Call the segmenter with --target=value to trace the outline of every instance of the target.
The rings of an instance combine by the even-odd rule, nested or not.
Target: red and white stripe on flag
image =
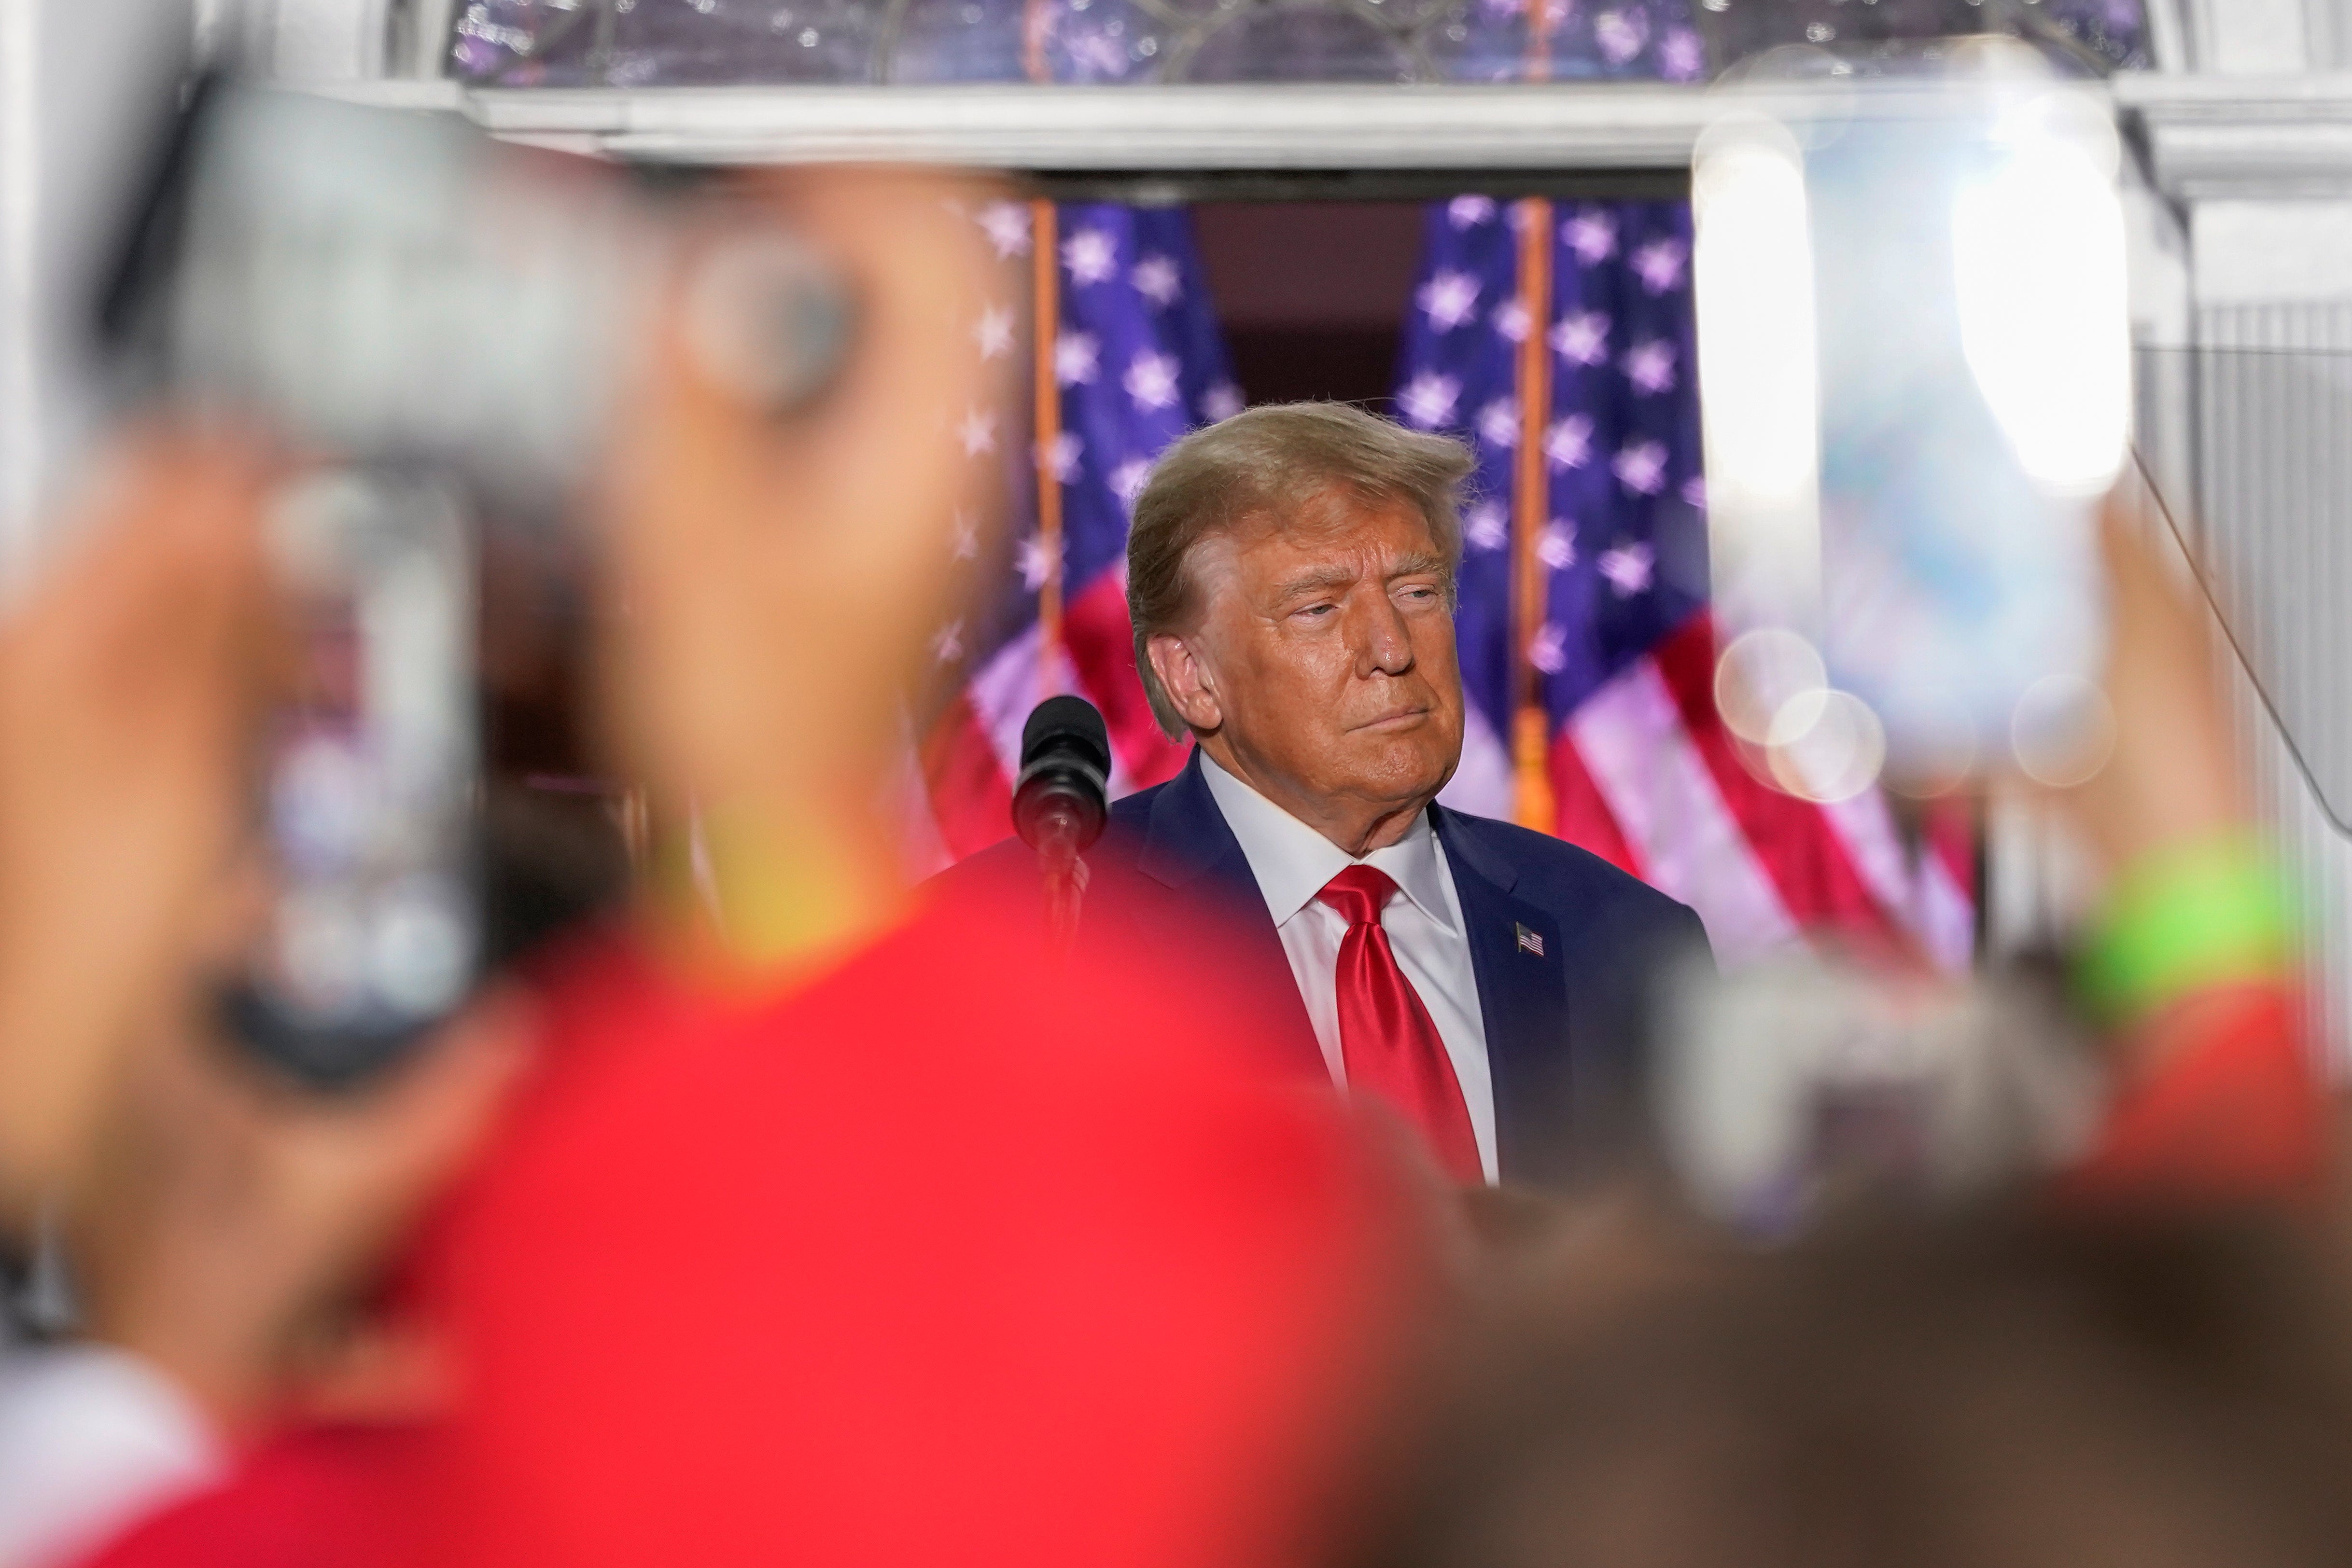
[[[1801,800],[1758,779],[1738,757],[1713,699],[1714,634],[1703,612],[1610,680],[1578,707],[1555,735],[1550,759],[1560,833],[1693,906],[1704,921],[1720,962],[1737,966],[1815,933],[1924,959],[1947,972],[1969,967],[1975,940],[1973,853],[1965,819],[1935,818],[1916,855],[1897,830],[1885,796],[1875,789],[1829,805]]]

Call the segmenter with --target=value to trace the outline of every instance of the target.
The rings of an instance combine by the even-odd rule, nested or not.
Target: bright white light
[[[1717,607],[1732,625],[1775,623],[1811,630],[1818,617],[1820,559],[1819,509],[1820,432],[1813,263],[1801,152],[1785,128],[1757,121],[1731,121],[1712,128],[1702,140],[1694,162],[1694,278],[1710,526]]]
[[[2006,154],[1990,174],[1962,188],[1953,209],[1953,260],[1962,348],[1976,382],[2029,476],[2055,494],[2076,497],[2096,494],[2111,483],[2125,450],[2131,408],[2124,219],[2113,181],[2081,134],[2054,127],[2046,103],[2021,110],[2005,127]]]
[[[1715,687],[1717,706],[1727,727],[1741,738],[1759,745],[1766,743],[1776,716],[1795,699],[1825,689],[1827,675],[1820,653],[1806,639],[1779,627],[1757,627],[1737,638],[1723,652],[1717,663]]]
[[[2112,752],[2117,730],[2113,708],[2099,686],[2076,675],[2050,675],[2032,685],[2021,697],[2011,716],[2011,748],[2021,771],[2037,782],[2052,788],[2071,788],[2088,781],[2103,768]]]
[[[1857,697],[1841,691],[1821,690],[1801,694],[1785,705],[1771,725],[1766,755],[1772,779],[1788,793],[1817,802],[1832,803],[1858,796],[1877,781],[1885,759],[1885,731],[1874,712]]]
[[[1744,127],[1701,150],[1694,176],[1695,281],[1710,500],[1785,503],[1801,497],[1815,480],[1818,465],[1818,405],[1812,267],[1801,153],[1779,128]]]

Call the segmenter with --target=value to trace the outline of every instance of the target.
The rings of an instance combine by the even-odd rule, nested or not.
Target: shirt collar
[[[1333,876],[1355,863],[1370,864],[1388,874],[1426,917],[1453,935],[1459,935],[1445,890],[1447,869],[1427,810],[1418,813],[1402,840],[1357,859],[1221,767],[1203,748],[1198,751],[1204,779],[1220,811],[1238,841],[1277,928],[1310,903]]]

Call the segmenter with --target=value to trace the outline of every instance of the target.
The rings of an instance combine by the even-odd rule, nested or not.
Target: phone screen
[[[1793,794],[1836,800],[1885,779],[1927,794],[2011,764],[2058,783],[2094,721],[2104,631],[2095,512],[2126,453],[2131,402],[2129,338],[2116,141],[2105,109],[2013,47],[1989,39],[1905,78],[1827,87],[1807,113],[1727,118],[1703,139],[1694,172],[1700,364],[1724,716],[1760,768]]]
[[[481,942],[476,841],[477,720],[472,664],[473,576],[467,532],[446,496],[428,486],[346,472],[309,479],[283,496],[273,518],[273,552],[292,606],[298,666],[267,730],[259,773],[273,900],[231,1004],[240,1031],[267,1056],[308,1080],[331,1084],[364,1075],[460,1005],[475,980]]]

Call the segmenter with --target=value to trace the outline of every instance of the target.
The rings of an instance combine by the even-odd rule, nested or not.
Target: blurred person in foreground
[[[1435,1405],[1412,1452],[1364,1495],[1347,1568],[1692,1568],[1901,1563],[1930,1568],[2030,1568],[2111,1560],[2185,1567],[2339,1563],[2352,1554],[2352,1241],[2331,1188],[2327,1110],[2305,1038],[2287,886],[2244,811],[2205,625],[2116,507],[2108,522],[2114,628],[2106,689],[2116,720],[2116,747],[2096,778],[2057,801],[2107,859],[2107,903],[2074,956],[2075,1006],[2107,1050],[2115,1096],[2095,1146],[2053,1183],[1952,1212],[1851,1212],[1813,1238],[1770,1255],[1659,1228],[1525,1235],[1448,1398]]]
[[[1264,1081],[1171,979],[1115,948],[1054,962],[1042,928],[980,895],[908,896],[889,810],[901,705],[947,607],[959,510],[976,479],[949,434],[996,392],[976,358],[940,355],[1002,287],[967,207],[977,188],[908,172],[800,173],[754,193],[837,267],[858,303],[858,335],[842,377],[815,408],[781,421],[712,383],[671,334],[618,432],[596,501],[603,571],[599,720],[613,769],[647,783],[659,818],[702,822],[707,878],[677,852],[658,866],[630,923],[548,956],[530,984],[535,1061],[482,1152],[398,1253],[380,1314],[409,1375],[342,1420],[295,1419],[246,1454],[226,1484],[139,1527],[102,1557],[109,1564],[775,1563],[1261,1563],[1311,1552],[1309,1514],[1392,1325],[1397,1268],[1383,1182],[1328,1099]]]
[[[1459,442],[1403,428],[1342,403],[1257,406],[1183,438],[1163,455],[1132,509],[1127,577],[1138,669],[1160,727],[1196,745],[1177,778],[1115,803],[1108,833],[1091,851],[1082,929],[1154,947],[1188,980],[1202,973],[1189,955],[1203,923],[1223,922],[1297,1063],[1395,1114],[1452,1182],[1557,1186],[1611,1169],[1639,1112],[1643,1026],[1662,977],[1708,947],[1696,913],[1584,850],[1548,835],[1437,804],[1460,761],[1465,715],[1453,611],[1461,543],[1456,492],[1474,463]],[[946,874],[950,883],[1036,883],[1028,848],[1013,841]]]
[[[2352,1351],[2343,1262],[2273,1218],[2111,1212],[1990,1215],[1825,1237],[1780,1254],[1721,1257],[1599,1311],[1561,1312],[1556,1290],[1519,1298],[1411,1469],[1369,1506],[1348,1568],[2065,1568],[2110,1562],[2159,1568],[2317,1568],[2352,1559]]]
[[[63,1560],[155,1504],[217,1479],[297,1364],[325,1345],[357,1266],[472,1142],[519,1061],[520,1040],[507,1009],[488,1003],[377,1092],[333,1105],[303,1101],[233,1065],[188,1030],[212,937],[226,926],[223,890],[247,823],[245,758],[269,676],[272,615],[257,525],[278,463],[253,443],[157,425],[122,441],[63,526],[57,549],[0,622],[0,1259],[29,1260],[44,1236],[68,1242],[81,1333],[68,1335],[0,1299],[0,1563],[20,1568]],[[138,1138],[142,1169],[125,1169],[118,1137]],[[127,1116],[133,1101],[164,1113]]]

